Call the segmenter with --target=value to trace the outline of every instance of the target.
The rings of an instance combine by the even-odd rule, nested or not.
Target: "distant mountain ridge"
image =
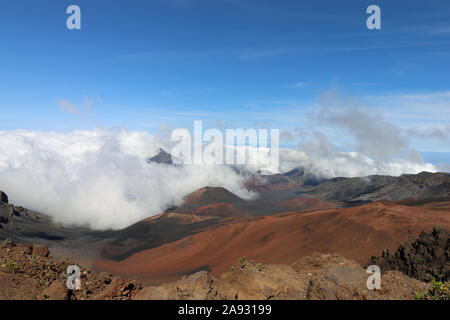
[[[410,199],[445,198],[450,196],[450,174],[446,173],[439,173],[422,172],[418,174],[405,174],[398,177],[377,175],[353,178],[335,178],[324,181],[306,192],[304,193],[320,197],[326,200],[337,201],[373,201],[385,199],[395,201]]]
[[[327,179],[317,177],[316,175],[307,171],[306,169],[302,168],[297,168],[283,174],[283,176],[287,178],[289,181],[297,184],[301,184],[307,186],[315,186],[326,180]]]

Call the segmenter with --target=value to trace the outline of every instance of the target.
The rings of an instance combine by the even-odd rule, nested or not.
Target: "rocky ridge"
[[[395,252],[389,249],[384,250],[380,256],[373,256],[366,265],[374,264],[380,266],[382,271],[393,270],[397,270],[402,272],[411,277],[424,281],[429,281],[433,278],[439,281],[450,281],[450,231],[440,227],[434,227],[431,232],[422,231],[418,239],[409,238],[406,242],[399,246]]]

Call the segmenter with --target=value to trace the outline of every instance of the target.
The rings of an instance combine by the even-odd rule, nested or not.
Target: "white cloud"
[[[175,204],[180,204],[184,196],[204,186],[222,186],[242,197],[251,197],[250,193],[242,187],[244,179],[228,167],[198,166],[172,167],[146,163],[145,159],[150,155],[154,155],[162,146],[154,136],[141,132],[121,130],[116,131],[94,130],[69,133],[36,132],[28,131],[0,131],[0,187],[8,193],[11,202],[54,216],[56,221],[68,224],[85,225],[100,229],[125,227],[139,220],[161,212]]]
[[[414,124],[412,125],[422,124],[437,125],[450,122],[450,91],[441,91],[441,92],[406,94],[387,94],[375,96],[370,96],[364,97],[370,105],[376,108],[392,121],[401,125]]]
[[[415,174],[424,171],[435,172],[439,169],[432,164],[423,162],[422,158],[413,151],[408,158],[396,158],[388,160],[375,159],[361,153],[355,152],[342,152],[320,132],[316,132],[313,139],[310,139],[303,143],[300,149],[289,149],[285,148],[280,150],[280,172],[286,172],[295,168],[302,167],[319,177],[325,178],[342,177],[361,177],[371,175],[388,175],[397,176],[407,173]]]
[[[145,159],[156,154],[160,147],[167,148],[167,141],[160,137],[137,131],[96,129],[92,131],[77,131],[70,133],[63,133],[28,131],[0,131],[0,188],[9,194],[11,202],[52,216],[58,222],[74,225],[86,225],[97,229],[122,228],[142,219],[165,211],[167,208],[181,203],[184,196],[204,186],[224,187],[241,197],[249,199],[255,195],[244,188],[245,177],[238,174],[232,168],[225,166],[170,166],[146,163]],[[352,152],[341,152],[322,133],[316,133],[315,138],[304,143],[301,149],[280,149],[280,168],[283,173],[297,167],[303,167],[318,176],[329,178],[339,176],[364,176],[374,174],[399,175],[403,173],[417,173],[421,171],[437,171],[433,165],[417,161],[417,157],[385,161],[375,160],[363,154]],[[248,166],[248,170],[272,170],[272,167]]]
[[[354,149],[363,154],[368,155],[378,160],[390,158],[401,154],[408,150],[408,141],[401,129],[397,126],[389,122],[380,113],[370,113],[360,108],[356,105],[349,104],[348,108],[344,102],[342,106],[334,107],[322,107],[319,112],[318,116],[318,120],[322,123],[343,129],[349,135],[355,139]],[[334,101],[339,100],[334,97]]]
[[[375,109],[384,115],[384,117],[397,126],[408,136],[411,143],[416,149],[425,151],[450,152],[449,144],[450,134],[449,128],[450,118],[450,91],[442,91],[438,92],[409,94],[389,94],[369,97],[365,97],[371,109]]]

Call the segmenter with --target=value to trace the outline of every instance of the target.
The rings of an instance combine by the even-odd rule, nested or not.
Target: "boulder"
[[[10,248],[15,247],[15,244],[12,239],[8,238],[9,239],[6,239],[1,242],[0,243],[0,248],[4,249],[5,248]]]
[[[69,300],[70,298],[70,293],[64,281],[54,281],[37,296],[36,299],[55,300]]]
[[[4,192],[0,190],[0,203],[4,203],[8,204],[8,196]]]
[[[33,247],[32,253],[34,256],[45,257],[49,257],[50,255],[49,249],[43,246],[35,245]]]
[[[29,244],[21,243],[17,245],[17,248],[22,254],[31,255],[31,254],[33,250],[33,246]]]

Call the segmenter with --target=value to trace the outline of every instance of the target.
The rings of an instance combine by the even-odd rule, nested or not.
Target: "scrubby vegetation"
[[[417,293],[416,294],[415,298],[418,300],[450,300],[450,282],[446,282],[438,281],[433,278],[432,281],[432,287],[426,292],[421,294]]]
[[[8,262],[10,263],[6,264],[6,268],[8,273],[14,273],[18,272],[19,268],[19,266],[14,262]]]

